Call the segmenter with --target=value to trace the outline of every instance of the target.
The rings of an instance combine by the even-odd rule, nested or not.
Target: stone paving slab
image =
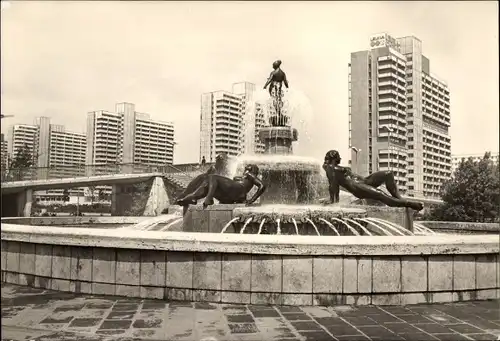
[[[500,340],[500,300],[480,301],[462,303],[401,306],[359,306],[311,307],[240,305],[180,302],[171,302],[103,296],[78,295],[12,285],[2,284],[2,340],[71,341],[120,341],[143,340],[216,341],[236,340],[247,341],[272,341],[375,340],[440,340],[445,341],[468,340]]]

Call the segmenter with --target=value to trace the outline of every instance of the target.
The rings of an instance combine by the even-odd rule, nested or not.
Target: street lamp
[[[1,119],[9,117],[13,117],[15,115],[9,115],[1,114]]]
[[[354,173],[358,174],[359,170],[358,161],[358,153],[361,152],[361,149],[356,148],[358,147],[351,146],[351,151],[352,149],[355,153],[356,172]]]

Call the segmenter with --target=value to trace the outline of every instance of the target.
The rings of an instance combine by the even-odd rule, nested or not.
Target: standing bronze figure
[[[286,125],[285,119],[282,118],[283,98],[283,94],[282,87],[283,83],[287,89],[289,86],[287,78],[285,72],[280,68],[282,61],[278,60],[273,63],[273,70],[264,86],[265,90],[269,85],[269,93],[273,101],[274,108],[277,116],[276,118],[277,122],[273,125]]]
[[[273,95],[273,90],[277,91],[277,93],[281,93],[282,89],[282,84],[284,83],[286,88],[288,88],[289,87],[285,72],[280,68],[281,64],[282,64],[281,60],[278,60],[273,63],[273,70],[264,86],[264,90],[265,89],[270,85],[269,89],[269,93],[272,97]]]
[[[339,202],[339,194],[340,186],[347,190],[359,199],[370,199],[377,200],[391,207],[407,207],[419,211],[423,209],[423,204],[418,201],[405,199],[401,197],[394,176],[392,172],[384,171],[375,172],[365,178],[352,172],[349,168],[340,166],[341,157],[337,150],[330,150],[325,156],[323,167],[326,173],[329,183],[330,203],[335,203]],[[390,196],[376,188],[384,184],[391,195]]]

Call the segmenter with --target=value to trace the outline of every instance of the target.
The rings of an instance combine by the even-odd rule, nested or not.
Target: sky
[[[321,158],[328,149],[348,150],[348,66],[351,52],[369,49],[369,36],[385,31],[395,37],[414,35],[422,41],[423,52],[430,60],[431,72],[448,83],[451,97],[451,134],[453,154],[473,154],[499,150],[499,90],[498,1],[361,2],[225,2],[41,1],[11,2],[6,5],[2,0],[1,25],[1,112],[16,116],[3,119],[1,130],[5,133],[11,124],[32,122],[36,116],[50,116],[52,123],[65,125],[68,131],[84,132],[87,113],[96,110],[113,110],[117,102],[130,102],[136,104],[136,111],[150,114],[152,119],[174,122],[176,139],[175,163],[196,162],[199,157],[199,133],[200,99],[202,93],[218,90],[230,90],[233,83],[247,80],[262,88],[274,60],[281,59],[292,90],[303,95],[309,109],[307,131],[299,131],[297,154]]]

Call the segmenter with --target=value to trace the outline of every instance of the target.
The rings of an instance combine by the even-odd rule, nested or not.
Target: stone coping
[[[321,205],[296,205],[294,206],[290,205],[276,204],[272,205],[249,207],[238,207],[234,208],[233,213],[235,215],[247,215],[249,216],[253,214],[266,214],[278,216],[292,216],[294,215],[298,217],[305,213],[312,214],[331,213],[339,215],[344,215],[355,214],[357,215],[366,213],[366,210],[361,207],[345,207]]]
[[[478,232],[500,232],[500,223],[489,223],[467,222],[459,222],[437,221],[415,221],[415,223],[420,224],[429,228],[433,230],[455,230],[459,231],[461,230],[465,231]]]
[[[135,224],[152,219],[152,216],[60,216],[52,217],[2,217],[1,220],[2,224],[15,224],[38,225],[42,226],[47,225],[69,225],[92,224]]]
[[[41,244],[98,247],[108,248],[203,252],[217,252],[247,254],[289,255],[393,255],[485,254],[496,253],[500,251],[498,236],[492,235],[439,235],[417,236],[337,236],[333,237],[319,236],[271,235],[251,235],[208,233],[170,232],[116,229],[102,229],[74,228],[2,224],[1,237],[2,241],[14,241]]]

